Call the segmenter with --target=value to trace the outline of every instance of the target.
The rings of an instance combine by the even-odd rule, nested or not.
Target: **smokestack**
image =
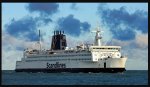
[[[64,30],[63,33],[64,35]]]
[[[61,32],[60,30],[60,34],[61,36]]]
[[[56,35],[53,35],[51,45],[51,49],[54,50],[65,50],[66,45],[67,47],[66,37],[67,36],[63,35],[64,31],[58,30],[54,31],[54,33]]]
[[[57,31],[57,35],[59,35],[59,31]]]
[[[55,32],[54,30],[54,34],[55,36]]]
[[[56,31],[56,35],[58,35],[58,31]]]

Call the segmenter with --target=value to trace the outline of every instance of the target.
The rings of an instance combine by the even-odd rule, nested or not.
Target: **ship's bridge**
[[[119,46],[90,46],[90,47],[89,51],[90,50],[92,54],[92,61],[93,61],[97,62],[99,59],[108,58],[121,58],[121,54],[120,51],[121,47]]]

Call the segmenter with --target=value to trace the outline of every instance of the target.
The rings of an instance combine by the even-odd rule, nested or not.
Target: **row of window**
[[[57,55],[57,56],[50,56],[48,55],[48,56],[46,56],[46,57],[70,57],[70,56],[91,56],[91,54],[81,54],[81,55]],[[42,57],[42,56],[36,56],[36,57]],[[45,57],[45,56],[44,56]]]
[[[87,52],[91,52],[87,50],[81,50],[79,51],[66,51],[63,53],[76,53]]]
[[[65,61],[68,60],[66,61],[74,60],[79,61],[77,60],[83,61],[90,60],[92,59],[53,59],[49,60],[25,60],[29,62],[34,61],[58,61],[62,60],[60,61],[65,60]]]
[[[95,49],[107,49],[118,50],[118,48],[92,48]]]

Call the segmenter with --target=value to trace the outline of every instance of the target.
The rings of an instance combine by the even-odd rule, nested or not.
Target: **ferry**
[[[94,31],[91,32],[93,32],[97,35],[95,35],[94,43],[92,44],[80,44],[73,48],[67,47],[67,43],[66,36],[64,33],[64,31],[60,31],[58,30],[54,31],[54,35],[52,36],[51,47],[50,49],[46,50],[42,49],[41,46],[41,41],[39,38],[40,49],[34,49],[28,48],[23,51],[23,56],[21,59],[21,61],[16,61],[16,66],[15,71],[18,72],[47,72],[51,73],[68,72],[75,72],[73,73],[83,72],[87,73],[92,72],[96,73],[103,72],[111,72],[109,73],[123,72],[127,70],[125,68],[127,57],[121,54],[121,47],[119,46],[105,46],[101,44],[102,37],[100,27],[96,27],[98,28]],[[40,30],[39,33],[40,35]]]

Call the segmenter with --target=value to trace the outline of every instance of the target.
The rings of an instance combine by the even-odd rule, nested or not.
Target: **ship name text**
[[[55,64],[51,64],[47,63],[47,68],[66,68],[66,64],[61,63],[57,62]]]

